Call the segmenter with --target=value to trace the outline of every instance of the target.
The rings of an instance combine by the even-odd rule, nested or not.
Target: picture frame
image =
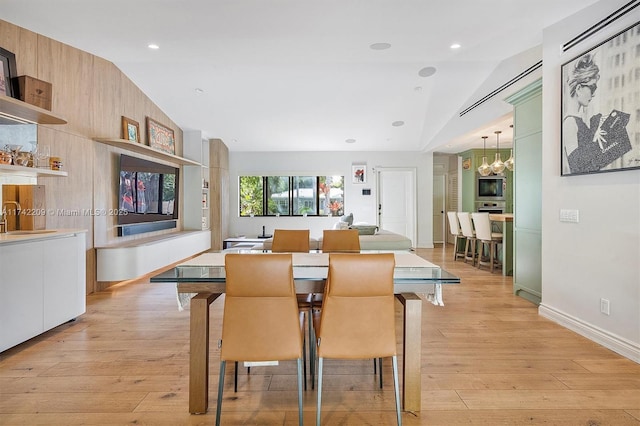
[[[17,72],[15,54],[0,47],[0,96],[4,95],[16,98],[17,94],[13,86],[13,78],[17,76]]]
[[[122,139],[137,143],[141,143],[140,136],[140,131],[138,122],[129,118],[122,116]]]
[[[640,67],[640,55],[636,54],[637,47],[640,43],[640,22],[637,22],[561,65],[561,133],[560,137],[561,159],[561,176],[569,176],[636,169],[640,168],[640,146],[632,142],[640,136],[640,121],[635,118],[636,112],[640,110],[640,101],[638,97],[637,72]]]
[[[463,170],[469,170],[471,167],[471,158],[467,158],[462,161],[462,166]]]
[[[171,154],[175,154],[175,138],[173,129],[165,126],[149,117],[146,117],[147,139],[149,147]]]
[[[365,165],[352,165],[352,183],[355,184],[362,184],[366,183],[367,175],[367,166]]]

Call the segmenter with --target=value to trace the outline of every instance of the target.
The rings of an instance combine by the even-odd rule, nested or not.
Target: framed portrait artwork
[[[640,22],[630,27],[566,62],[561,67],[562,88],[561,99],[562,118],[561,137],[561,175],[565,176],[617,171],[640,168],[640,120],[638,116],[640,109],[640,49]]]
[[[140,143],[140,136],[139,123],[129,118],[122,116],[122,138],[129,141],[133,142]]]
[[[357,184],[361,184],[366,183],[367,175],[367,169],[366,165],[352,165],[352,183]]]
[[[175,139],[173,130],[148,117],[146,119],[147,135],[147,139],[150,147],[171,154],[175,154]]]
[[[15,54],[0,47],[0,96],[4,95],[12,97],[16,96],[13,89],[12,78],[16,76],[16,67]]]

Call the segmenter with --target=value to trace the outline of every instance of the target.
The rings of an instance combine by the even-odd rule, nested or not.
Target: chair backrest
[[[272,248],[272,253],[281,253],[286,252],[290,253],[295,252],[309,252],[310,247],[309,242],[309,230],[299,230],[275,229],[273,237]]]
[[[467,212],[458,212],[458,217],[462,233],[466,237],[471,238],[475,237],[475,235],[472,223],[470,214]]]
[[[458,219],[457,212],[449,211],[451,212],[447,212],[447,213],[449,224],[451,234],[455,236],[461,235],[461,231],[460,224]]]
[[[356,229],[347,229],[343,230],[323,230],[322,251],[325,253],[337,252],[354,253],[360,252],[360,246],[359,231]]]
[[[393,253],[354,254],[346,253],[330,253],[329,258],[329,269],[321,314],[320,325],[317,336],[319,340],[318,353],[320,357],[352,359],[375,358],[396,355],[395,319],[394,310],[394,288],[393,279],[395,260]]]
[[[489,218],[489,213],[484,212],[480,213],[475,212],[471,214],[476,233],[476,237],[481,240],[487,241],[491,241],[492,239],[491,222]]]
[[[300,328],[298,307],[293,279],[292,254],[234,254],[230,253],[225,256],[226,291],[222,328],[221,360],[246,361],[260,361],[296,359],[302,357],[302,337]]]

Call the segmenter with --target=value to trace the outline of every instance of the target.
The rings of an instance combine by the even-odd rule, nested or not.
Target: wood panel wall
[[[128,152],[92,141],[95,137],[121,138],[121,117],[126,116],[141,123],[141,137],[145,139],[145,117],[149,116],[174,130],[176,138],[176,154],[181,156],[183,143],[182,130],[161,110],[125,75],[111,62],[4,21],[0,20],[0,46],[16,55],[17,75],[28,75],[51,83],[53,88],[52,111],[67,119],[68,125],[40,125],[38,129],[38,144],[50,145],[52,155],[62,157],[63,169],[69,173],[67,178],[38,178],[38,184],[46,185],[46,208],[71,212],[76,211],[117,208],[117,163],[120,153]],[[62,214],[47,216],[47,228],[78,228],[87,229],[87,292],[92,293],[96,288],[95,247],[137,237],[116,237],[116,216],[99,216]],[[145,237],[159,233],[176,232],[172,230],[143,235]],[[133,154],[139,157],[150,159],[143,155]],[[180,211],[182,216],[183,207],[181,202]]]

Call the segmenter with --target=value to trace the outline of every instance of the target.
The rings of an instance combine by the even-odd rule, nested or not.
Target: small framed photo
[[[174,131],[149,117],[146,118],[147,124],[147,139],[150,147],[170,154],[175,154],[175,142]]]
[[[140,143],[140,136],[139,123],[129,118],[122,116],[122,138],[129,141],[133,142]]]
[[[366,183],[367,173],[367,169],[366,165],[352,165],[352,183],[357,184],[362,184]]]
[[[12,80],[17,74],[15,56],[15,54],[0,47],[0,95],[4,95],[12,97],[17,97],[17,93],[14,93]]]
[[[462,166],[463,170],[469,170],[471,167],[471,158],[467,158],[462,161]]]

